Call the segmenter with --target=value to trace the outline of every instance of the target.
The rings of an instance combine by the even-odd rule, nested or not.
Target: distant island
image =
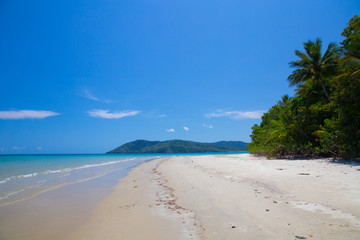
[[[247,143],[240,141],[221,141],[213,143],[203,143],[181,140],[155,141],[141,140],[137,140],[122,145],[106,153],[108,154],[123,153],[197,153],[220,152],[235,152],[248,151],[247,146],[246,148]]]

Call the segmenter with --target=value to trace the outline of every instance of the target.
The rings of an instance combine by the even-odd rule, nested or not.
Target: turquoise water
[[[0,206],[35,196],[43,192],[62,186],[74,183],[85,181],[106,175],[114,171],[122,171],[127,172],[133,167],[141,163],[158,157],[154,155],[108,155],[103,154],[101,155],[6,155],[0,156]]]
[[[132,168],[140,164],[160,157],[171,156],[194,155],[203,155],[201,154],[133,154],[129,155],[117,154],[99,154],[97,155],[0,155],[0,206],[30,198],[48,190],[71,184],[85,181],[103,176],[115,171],[120,171],[123,175]],[[210,153],[213,154],[225,154],[223,153]]]

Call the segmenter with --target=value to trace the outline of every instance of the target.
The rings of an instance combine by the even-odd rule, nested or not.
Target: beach
[[[75,231],[90,217],[96,207],[104,198],[110,194],[121,178],[125,177],[131,169],[140,164],[155,159],[155,155],[113,155],[97,154],[75,155],[68,154],[64,155],[57,155],[0,155],[0,239],[8,239],[15,240],[19,239],[38,240],[45,239],[62,240]]]
[[[67,239],[216,239],[360,239],[360,164],[355,162],[335,162],[329,159],[307,160],[271,160],[246,154],[227,155],[181,156],[156,159],[134,168],[127,177],[123,178],[108,196],[98,204],[89,219]]]

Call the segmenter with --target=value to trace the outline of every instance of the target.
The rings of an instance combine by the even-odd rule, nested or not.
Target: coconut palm
[[[310,40],[304,43],[305,53],[301,52],[298,50],[295,51],[295,55],[299,57],[299,61],[294,61],[289,63],[291,67],[298,68],[292,72],[292,73],[288,78],[289,83],[290,81],[290,86],[297,85],[301,89],[304,85],[315,84],[320,82],[326,96],[331,103],[331,99],[327,90],[325,86],[324,80],[328,77],[335,74],[338,65],[338,61],[340,58],[339,50],[336,44],[332,43],[329,44],[326,51],[322,56],[321,49],[322,43],[321,39],[317,38],[315,42]]]
[[[277,105],[281,107],[279,108],[284,108],[288,106],[291,102],[292,98],[288,96],[290,95],[287,94],[283,96],[282,96],[280,101],[277,101]]]

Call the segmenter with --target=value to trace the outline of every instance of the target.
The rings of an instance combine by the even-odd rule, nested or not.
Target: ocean
[[[200,154],[131,154],[127,155],[121,154],[94,154],[90,155],[0,155],[0,206],[7,205],[34,197],[44,192],[64,186],[87,181],[108,175],[112,173],[116,172],[117,176],[126,176],[129,171],[134,167],[140,164],[160,157],[169,156],[194,155],[202,155]],[[205,153],[208,154],[225,154],[223,153]]]
[[[99,154],[97,155],[0,155],[0,206],[9,204],[27,199],[38,195],[41,193],[67,185],[86,181],[104,176],[115,171],[119,172],[119,176],[126,175],[129,170],[139,164],[158,158],[160,156],[151,154],[147,155],[115,155]]]

